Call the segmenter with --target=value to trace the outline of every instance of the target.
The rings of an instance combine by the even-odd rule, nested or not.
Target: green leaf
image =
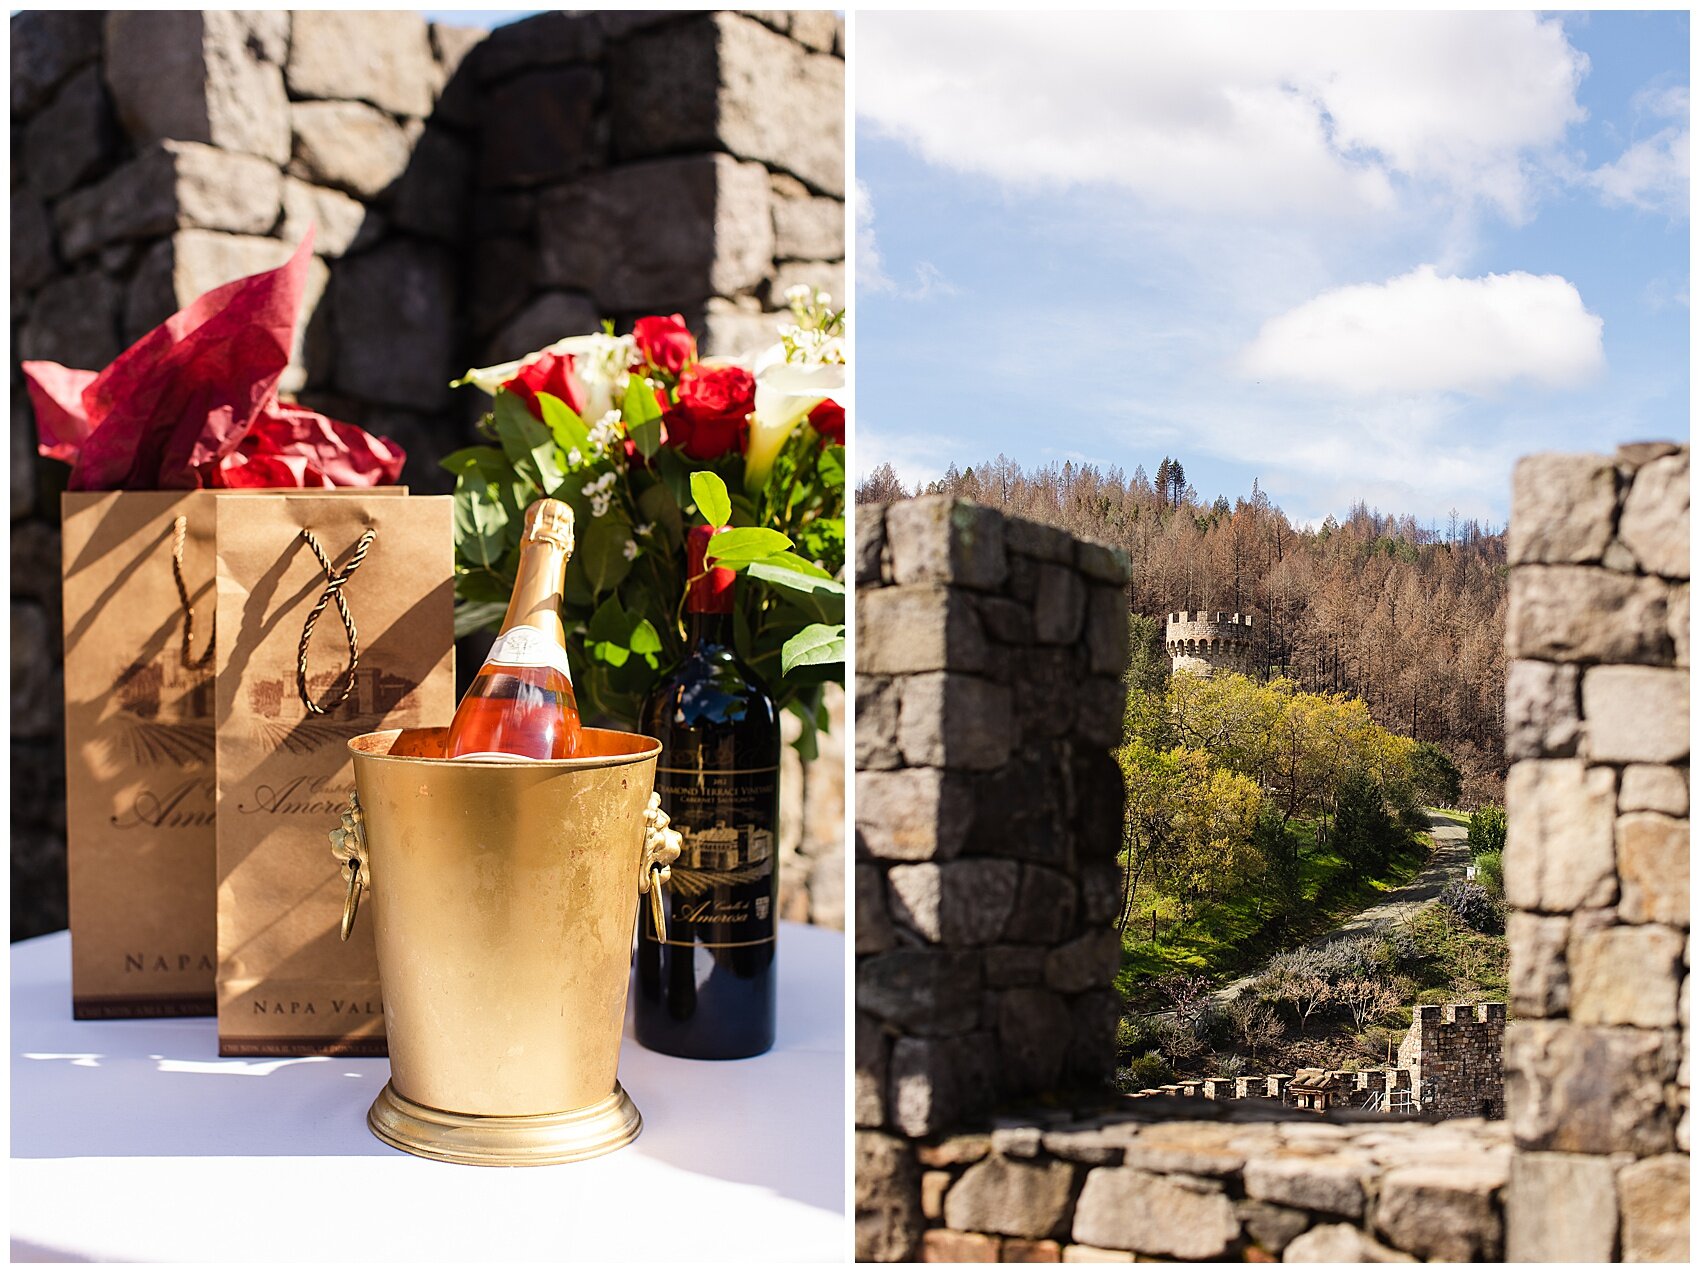
[[[630,571],[632,562],[624,556],[624,548],[631,535],[630,527],[621,519],[612,514],[591,521],[583,536],[582,545],[573,558],[582,562],[588,584],[593,596],[600,596],[617,587]]]
[[[726,525],[731,516],[732,509],[729,494],[724,482],[715,473],[705,470],[692,473],[690,477],[691,492],[699,511],[710,526],[719,527]]]
[[[482,631],[494,631],[506,614],[506,602],[476,602],[457,606],[454,612],[454,634],[457,639]]]
[[[791,540],[780,532],[762,527],[746,527],[725,531],[711,538],[705,556],[711,564],[737,570],[757,561],[762,561],[789,550],[792,546]]]
[[[634,374],[629,377],[622,404],[622,417],[629,436],[646,459],[656,454],[660,447],[662,410],[653,390],[641,375]]]
[[[487,447],[472,447],[458,451],[445,458],[443,466],[457,475],[454,503],[454,532],[457,554],[467,564],[487,570],[499,570],[518,511],[513,505],[508,485],[512,472],[502,453]]]
[[[570,406],[554,395],[539,392],[537,396],[543,415],[543,421],[563,454],[578,450],[583,458],[589,458],[589,426]]]
[[[629,636],[631,624],[617,595],[610,595],[595,611],[589,623],[588,634],[591,640],[597,642],[618,642],[625,648]]]
[[[654,524],[660,531],[664,532],[667,546],[674,547],[683,539],[683,518],[679,507],[667,485],[662,482],[654,482],[637,497],[638,508],[644,519]]]
[[[633,653],[648,656],[658,656],[663,648],[659,634],[651,622],[645,617],[639,621],[630,634],[629,647]],[[652,657],[651,662],[653,667],[654,661]]]
[[[565,480],[560,453],[550,429],[533,415],[516,395],[502,389],[495,398],[495,427],[504,454],[518,471],[534,482],[545,495],[553,495]]]
[[[788,674],[797,667],[844,663],[846,628],[842,625],[813,624],[786,641],[782,648],[781,663],[782,673]]]
[[[842,583],[833,579],[811,563],[790,553],[782,553],[750,565],[745,572],[747,577],[756,579],[777,589],[804,609],[811,618],[821,623],[843,624],[846,588]]]

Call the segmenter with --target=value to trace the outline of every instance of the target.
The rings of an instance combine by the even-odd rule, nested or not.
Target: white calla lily
[[[588,421],[599,420],[618,405],[624,394],[630,367],[636,355],[635,341],[629,336],[612,336],[599,332],[565,338],[519,359],[487,367],[470,369],[455,385],[471,384],[493,396],[499,388],[517,375],[521,368],[547,353],[574,355],[574,372],[586,388],[587,398],[582,415]]]
[[[778,456],[792,433],[817,405],[829,398],[847,407],[846,367],[842,361],[789,362],[784,344],[773,346],[758,358],[755,371],[756,387],[745,466],[745,489],[753,494],[763,488]]]

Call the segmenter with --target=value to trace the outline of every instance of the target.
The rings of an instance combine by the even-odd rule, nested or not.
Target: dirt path
[[[1339,938],[1357,935],[1383,924],[1408,918],[1439,893],[1446,884],[1463,877],[1471,856],[1468,850],[1466,828],[1430,810],[1429,830],[1436,846],[1427,865],[1414,881],[1388,894],[1374,905],[1354,915],[1338,927],[1304,944],[1301,948],[1317,948]],[[1218,1001],[1227,1002],[1252,983],[1259,974],[1255,973],[1237,979],[1212,993]]]

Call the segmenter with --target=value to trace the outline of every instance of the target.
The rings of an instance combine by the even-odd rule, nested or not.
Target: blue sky
[[[1245,494],[1254,478],[1299,520],[1342,514],[1354,500],[1444,523],[1448,512],[1503,521],[1513,459],[1532,450],[1608,450],[1620,441],[1688,435],[1688,18],[1685,13],[1093,14],[1089,37],[1055,15],[857,14],[857,469],[889,460],[911,481],[1003,452],[1029,465],[1067,458],[1153,471],[1164,454],[1178,455],[1203,496]]]

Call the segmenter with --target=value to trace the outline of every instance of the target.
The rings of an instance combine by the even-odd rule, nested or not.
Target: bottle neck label
[[[537,627],[529,625],[517,625],[506,630],[496,639],[485,661],[489,665],[524,668],[555,668],[572,684],[572,678],[566,652],[550,634]]]

